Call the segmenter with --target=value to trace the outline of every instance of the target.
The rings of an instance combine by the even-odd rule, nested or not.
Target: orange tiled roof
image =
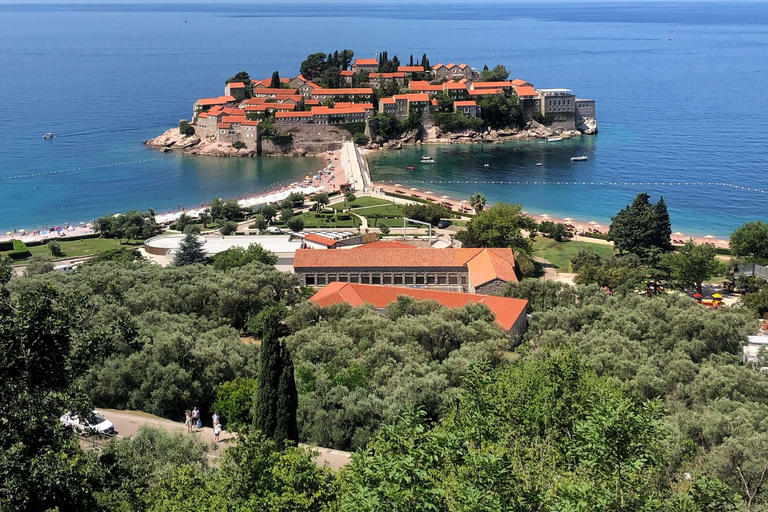
[[[320,105],[320,100],[314,99],[306,99],[304,103],[305,103],[305,106],[315,106]]]
[[[304,240],[323,245],[327,247],[331,247],[336,244],[337,240],[312,233],[308,233],[310,234],[305,235]]]
[[[340,72],[340,76],[354,76],[354,74],[352,70],[343,70]]]
[[[201,105],[205,106],[222,105],[230,102],[234,102],[235,98],[231,96],[221,96],[214,98],[202,98],[197,100]]]
[[[304,117],[312,117],[312,112],[306,111],[290,111],[288,112],[276,112],[275,115],[276,118],[283,118]]]
[[[431,84],[427,81],[411,81],[409,84],[409,89],[413,91],[443,91],[443,84]]]
[[[409,94],[395,95],[393,99],[405,99],[411,102],[426,102],[430,101],[429,95],[425,93],[411,93]]]
[[[336,108],[336,107],[319,106],[311,108],[312,115],[349,114],[353,114],[364,113],[368,110],[372,110],[373,108],[371,104],[351,104],[353,106]]]
[[[532,86],[532,84],[531,83],[521,79],[517,78],[511,81],[511,82],[513,86]]]
[[[327,89],[319,88],[312,91],[312,95],[331,95],[335,96],[348,95],[372,95],[374,91],[370,88],[335,88]]]
[[[478,90],[469,90],[468,92],[470,96],[493,95],[503,94],[503,90],[501,89],[482,89]]]
[[[519,86],[514,88],[519,97],[537,96],[538,94],[534,87],[530,86]]]
[[[499,279],[509,282],[517,282],[514,270],[514,257],[511,249],[507,248],[490,249],[448,248],[444,249],[424,248],[397,248],[395,253],[389,253],[392,248],[384,247],[369,249],[364,246],[352,251],[339,251],[340,254],[328,254],[335,251],[317,251],[306,249],[300,249],[295,252],[294,268],[390,268],[394,267],[403,268],[467,268],[473,286],[478,286],[494,279]]]
[[[466,90],[467,86],[463,83],[457,82],[448,82],[444,84],[446,90]]]
[[[455,106],[460,107],[464,107],[477,106],[477,105],[476,101],[472,100],[468,100],[464,101],[456,101],[454,102]]]
[[[511,87],[512,83],[509,81],[496,81],[492,82],[473,82],[473,89],[489,89],[498,88]]]
[[[227,115],[233,116],[242,117],[245,115],[243,110],[238,108],[224,108],[220,111]]]
[[[243,126],[258,126],[260,123],[260,121],[256,120],[243,120],[239,123]]]
[[[201,113],[196,116],[199,118],[206,118],[208,117],[208,113],[204,112]]]
[[[365,66],[378,65],[378,61],[375,59],[357,59],[354,61],[354,65],[361,65]]]
[[[378,241],[369,243],[353,248],[353,250],[360,249],[376,249],[380,248],[387,249],[396,249],[401,248],[412,249],[416,247],[416,246],[406,243],[400,242],[395,240],[393,241]]]
[[[267,104],[259,104],[257,105],[249,105],[244,108],[245,113],[246,112],[265,112],[267,108]]]
[[[240,123],[245,120],[245,116],[223,116],[221,121],[223,122],[221,123]]]
[[[398,68],[398,72],[424,72],[424,70],[422,66],[399,66]]]
[[[400,72],[380,73],[373,72],[368,76],[371,78],[404,78],[405,75],[404,72]]]
[[[226,84],[231,88],[245,88],[245,84],[241,82],[233,82]]]
[[[526,311],[527,301],[522,299],[432,290],[338,282],[333,282],[314,295],[310,300],[322,307],[346,302],[353,306],[361,306],[367,303],[381,310],[391,303],[397,301],[398,296],[408,296],[418,300],[433,300],[448,308],[459,308],[471,303],[479,303],[487,305],[495,315],[497,323],[505,330],[510,330]]]
[[[217,128],[226,129],[230,128],[230,123],[219,123]]]
[[[382,98],[382,104],[395,104],[396,102],[395,98],[393,97],[391,98]]]

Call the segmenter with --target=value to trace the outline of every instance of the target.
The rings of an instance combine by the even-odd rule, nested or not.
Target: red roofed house
[[[429,94],[433,96],[439,92],[443,92],[444,88],[444,84],[431,84],[427,81],[409,81],[409,91],[416,93],[425,93]]]
[[[353,79],[354,73],[352,70],[342,70],[340,73],[340,79],[343,84],[348,87],[352,87],[353,83]]]
[[[290,123],[288,124],[303,123],[301,124],[311,123],[313,118],[312,112],[306,111],[293,111],[289,112],[275,112],[275,122],[278,123]]]
[[[361,71],[377,71],[378,69],[379,63],[377,59],[356,59],[351,66],[351,70],[356,74]]]
[[[507,282],[517,282],[514,257],[511,248],[446,249],[403,247],[399,246],[368,248],[364,246],[349,250],[323,251],[308,249],[300,249],[295,252],[294,269],[302,285],[323,286],[336,281],[369,284],[446,288],[472,293],[497,293]]]
[[[440,63],[433,66],[433,71],[437,80],[447,79],[448,80],[460,79],[461,78],[474,79],[479,77],[479,72],[478,72],[467,65],[463,63],[458,65],[451,63],[444,65]]]
[[[515,86],[515,90],[520,99],[534,99],[539,97],[537,92],[535,88],[529,85],[522,85],[520,86]]]
[[[400,86],[404,85],[405,79],[405,73],[401,72],[385,73],[371,72],[369,77],[369,81],[373,88],[380,88],[390,83],[395,82]]]
[[[410,77],[415,73],[424,73],[425,71],[422,66],[399,66],[397,71],[405,73],[405,77]]]
[[[443,84],[444,90],[452,99],[465,99],[468,95],[468,86],[464,83],[450,81],[452,82],[446,82]]]
[[[339,102],[332,107],[318,106],[311,109],[313,123],[318,124],[332,124],[358,122],[364,121],[374,115],[374,109],[372,103],[343,103]]]
[[[454,101],[454,112],[460,113],[469,117],[476,117],[480,116],[480,108],[477,104],[475,100],[465,100],[461,101]]]
[[[234,97],[238,101],[243,101],[246,97],[246,87],[244,83],[240,82],[232,82],[225,85],[224,95]]]
[[[492,82],[472,82],[472,90],[491,89],[500,89],[504,91],[510,91],[514,88],[512,82],[508,81],[496,81]]]
[[[222,96],[215,98],[202,98],[195,101],[193,105],[193,119],[201,112],[207,111],[215,106],[222,106],[236,101],[234,97],[230,96]]]
[[[379,102],[379,112],[392,115],[402,119],[407,118],[408,101],[404,97],[400,96],[398,100],[394,97],[388,98],[381,98]]]
[[[524,80],[517,78],[511,81],[511,82],[513,86],[517,87],[524,86],[528,86],[533,87],[533,84]]]
[[[325,89],[319,88],[311,91],[311,97],[321,101],[329,99],[336,100],[358,102],[370,102],[373,95],[373,90],[370,88],[339,88]]]
[[[486,304],[494,315],[497,323],[501,328],[513,336],[519,336],[525,332],[527,325],[526,309],[528,301],[521,299],[493,296],[420,289],[416,289],[388,286],[379,286],[341,282],[333,282],[315,294],[310,300],[321,307],[326,307],[333,304],[348,303],[354,307],[369,304],[382,313],[389,304],[399,301],[399,297],[408,297],[418,300],[430,300],[435,301],[447,308],[459,308],[472,303]]]

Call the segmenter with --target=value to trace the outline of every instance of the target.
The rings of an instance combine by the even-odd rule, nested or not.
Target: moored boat
[[[558,142],[563,140],[563,138],[561,137],[551,137],[547,139],[547,142]]]
[[[52,139],[54,138],[54,134],[49,132],[47,134],[46,132],[43,136],[44,139]]]
[[[588,156],[573,156],[575,157],[571,157],[570,160],[572,162],[579,162],[588,160]]]
[[[435,163],[435,161],[433,157],[424,155],[426,156],[424,156],[421,157],[420,163]]]

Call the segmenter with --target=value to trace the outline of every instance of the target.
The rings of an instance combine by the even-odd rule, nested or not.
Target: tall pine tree
[[[414,61],[412,53],[410,56],[409,62],[409,66],[413,66],[414,65]]]
[[[263,316],[263,333],[260,351],[260,366],[259,383],[256,395],[255,414],[255,425],[266,437],[273,438],[277,425],[277,412],[278,390],[282,366],[281,347],[278,330],[280,320],[279,307],[268,306],[267,310],[262,312]]]
[[[652,210],[654,226],[653,231],[655,245],[665,251],[669,251],[672,250],[671,241],[671,223],[667,207],[662,195],[658,202],[654,205]]]
[[[650,257],[653,251],[665,251],[671,248],[670,242],[671,230],[669,216],[665,202],[661,199],[655,205],[650,202],[650,197],[646,192],[637,195],[633,202],[614,216],[608,234],[608,240],[612,240],[620,253],[627,252],[633,253],[644,259]]]
[[[284,344],[281,344],[282,349],[281,358],[282,365],[278,388],[277,413],[277,424],[273,439],[282,447],[288,440],[294,445],[298,445],[298,428],[296,414],[298,407],[298,399],[296,386],[294,376],[294,366],[290,352]]]
[[[207,261],[207,257],[203,249],[203,239],[193,233],[188,233],[180,243],[179,249],[174,258],[174,266],[182,266],[200,263],[204,263]]]
[[[270,88],[279,88],[281,87],[281,83],[279,73],[278,71],[274,71],[272,75],[270,84]]]
[[[279,340],[281,326],[280,322],[284,309],[277,306],[269,306],[258,315],[262,322],[263,337],[261,346],[259,383],[256,394],[255,413],[255,425],[267,437],[274,440],[282,447],[288,440],[294,445],[298,443],[298,429],[296,415],[298,404],[297,391],[294,376],[294,365],[288,348]]]

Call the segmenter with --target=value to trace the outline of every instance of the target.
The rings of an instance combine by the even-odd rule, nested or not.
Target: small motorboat
[[[49,132],[43,135],[43,138],[49,140],[54,138],[54,134]]]
[[[542,163],[540,162],[535,164],[537,165],[535,166],[542,166]]]
[[[487,164],[484,164],[484,167],[487,167],[485,168],[489,167],[489,164],[485,163]]]
[[[406,169],[409,170],[413,170],[416,168],[413,166],[407,166]]]
[[[547,142],[558,142],[563,140],[563,138],[561,137],[551,137],[547,139]]]
[[[424,155],[426,156],[424,156],[421,157],[420,163],[435,163],[435,161],[433,157]]]
[[[573,156],[575,157],[571,157],[570,160],[572,162],[579,162],[588,160],[588,156]]]

